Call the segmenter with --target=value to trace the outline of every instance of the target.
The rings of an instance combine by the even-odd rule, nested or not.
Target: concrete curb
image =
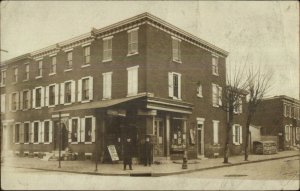
[[[10,165],[4,165],[5,166],[17,168],[29,169],[45,171],[63,172],[65,173],[84,174],[92,175],[111,176],[147,176],[156,177],[174,175],[179,174],[183,174],[201,171],[210,170],[220,168],[235,166],[246,164],[256,163],[274,160],[288,158],[298,156],[300,156],[299,154],[295,154],[297,155],[292,155],[279,157],[266,159],[250,161],[246,161],[230,164],[217,165],[215,166],[203,168],[187,170],[182,171],[170,172],[163,173],[147,172],[125,173],[121,174],[117,173],[113,173],[93,172],[85,172],[87,171],[82,172],[69,170],[53,169],[37,168],[22,167]]]

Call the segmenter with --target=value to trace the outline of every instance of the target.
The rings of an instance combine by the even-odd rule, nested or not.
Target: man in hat
[[[126,170],[127,165],[129,165],[129,169],[132,170],[132,148],[133,150],[132,145],[131,139],[132,138],[128,137],[127,136],[126,141],[124,145],[123,156],[124,166],[124,170]]]
[[[151,166],[153,154],[153,145],[150,140],[150,137],[148,136],[146,136],[144,147],[145,157],[144,166],[148,166],[147,165]]]

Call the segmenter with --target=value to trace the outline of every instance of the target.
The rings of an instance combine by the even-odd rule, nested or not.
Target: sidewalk
[[[89,174],[100,175],[128,176],[162,176],[169,175],[180,174],[211,169],[244,164],[278,159],[282,158],[286,158],[294,156],[299,156],[299,151],[283,151],[273,155],[249,155],[249,161],[244,161],[244,156],[233,156],[229,158],[230,164],[223,164],[223,158],[208,159],[202,160],[197,160],[198,163],[188,164],[188,169],[182,169],[182,164],[171,162],[166,164],[162,164],[158,165],[154,164],[150,167],[146,167],[142,165],[133,165],[133,170],[129,170],[123,171],[123,164],[98,164],[98,172],[95,171],[95,162],[91,161],[61,161],[61,168],[58,168],[58,161],[44,161],[38,158],[18,157],[5,158],[5,162],[0,165],[11,166],[19,168],[25,168],[41,170],[52,171]],[[191,162],[196,160],[190,160]]]

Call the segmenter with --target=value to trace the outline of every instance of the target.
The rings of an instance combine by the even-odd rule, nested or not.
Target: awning
[[[57,110],[52,111],[55,112],[62,112],[79,110],[92,109],[96,109],[105,108],[119,104],[134,100],[140,98],[148,96],[145,94],[141,94],[135,96],[123,98],[117,99],[108,100],[98,101],[95,102],[95,101],[87,103],[83,103],[78,105],[67,107],[63,109]]]

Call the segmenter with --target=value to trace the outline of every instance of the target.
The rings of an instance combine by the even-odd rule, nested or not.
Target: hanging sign
[[[108,147],[107,145],[110,156],[113,162],[114,161],[118,161],[119,159],[118,154],[116,150],[115,145],[108,145]]]

